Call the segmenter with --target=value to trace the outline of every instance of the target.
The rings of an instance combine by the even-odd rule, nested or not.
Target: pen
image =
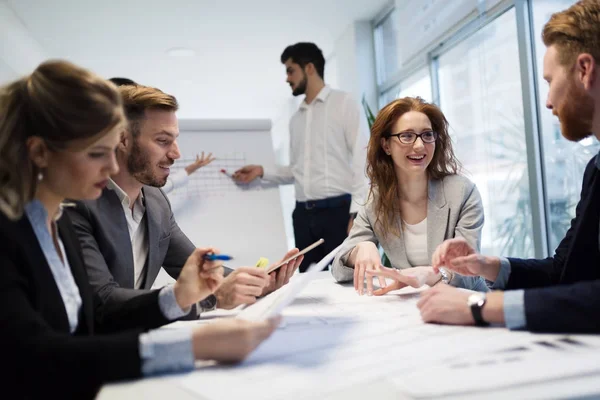
[[[230,178],[233,178],[232,174],[228,173],[225,169],[221,169],[220,172],[221,172]]]
[[[210,261],[221,260],[226,261],[231,260],[234,258],[232,256],[220,254],[207,254],[203,256],[204,260],[206,260]]]

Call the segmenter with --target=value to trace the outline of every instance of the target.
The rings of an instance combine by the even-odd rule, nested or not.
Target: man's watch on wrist
[[[217,308],[217,299],[215,295],[211,294],[209,296],[197,303],[197,311],[199,316],[201,312],[206,312],[211,311]]]
[[[471,294],[468,298],[467,303],[471,310],[472,315],[477,326],[487,326],[490,324],[483,319],[482,312],[483,308],[486,303],[486,294],[481,292]]]

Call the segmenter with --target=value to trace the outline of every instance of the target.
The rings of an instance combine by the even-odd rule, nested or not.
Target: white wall
[[[337,88],[352,93],[355,99],[360,102],[364,94],[370,105],[375,105],[377,100],[377,93],[375,71],[374,49],[371,22],[369,21],[358,21],[349,25],[342,35],[336,40],[332,54],[336,58],[337,76]]]
[[[37,65],[47,58],[39,43],[33,39],[31,35],[20,19],[16,16],[11,8],[5,3],[0,0],[0,84],[9,82],[20,75],[19,71],[31,71],[35,69]]]

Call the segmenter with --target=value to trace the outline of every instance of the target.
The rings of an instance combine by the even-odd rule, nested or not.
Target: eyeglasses
[[[415,143],[417,138],[421,138],[423,143],[434,143],[437,139],[438,136],[436,132],[432,131],[426,131],[419,134],[412,132],[406,131],[408,132],[402,132],[395,134],[391,134],[387,135],[388,138],[393,137],[398,137],[399,141],[403,144],[411,144]]]

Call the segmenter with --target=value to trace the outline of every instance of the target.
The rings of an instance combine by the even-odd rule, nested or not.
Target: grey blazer
[[[450,175],[441,180],[430,180],[428,187],[427,224],[427,241],[428,253],[430,262],[435,248],[445,240],[459,236],[465,238],[478,252],[480,248],[481,232],[484,222],[484,212],[479,193],[474,183],[460,175]],[[354,269],[347,266],[347,260],[352,249],[360,242],[369,241],[381,245],[394,268],[403,269],[412,267],[407,258],[405,244],[402,237],[388,235],[387,239],[382,236],[379,228],[374,226],[376,220],[373,201],[370,199],[359,211],[348,238],[344,242],[342,248],[334,260],[331,269],[334,278],[339,282],[349,281],[353,279]],[[487,286],[482,278],[465,277],[455,274],[451,285],[475,290],[488,291]]]
[[[97,200],[75,202],[76,206],[65,208],[79,237],[89,280],[97,297],[106,306],[123,301],[140,294],[140,290],[134,290],[134,274],[133,253],[126,220],[121,203],[116,193],[106,187],[101,196]],[[149,251],[146,263],[143,289],[149,290],[157,276],[162,265],[167,273],[176,279],[190,254],[194,251],[195,247],[178,226],[175,220],[167,197],[160,189],[144,185],[143,190],[146,211],[145,218],[147,229]]]

